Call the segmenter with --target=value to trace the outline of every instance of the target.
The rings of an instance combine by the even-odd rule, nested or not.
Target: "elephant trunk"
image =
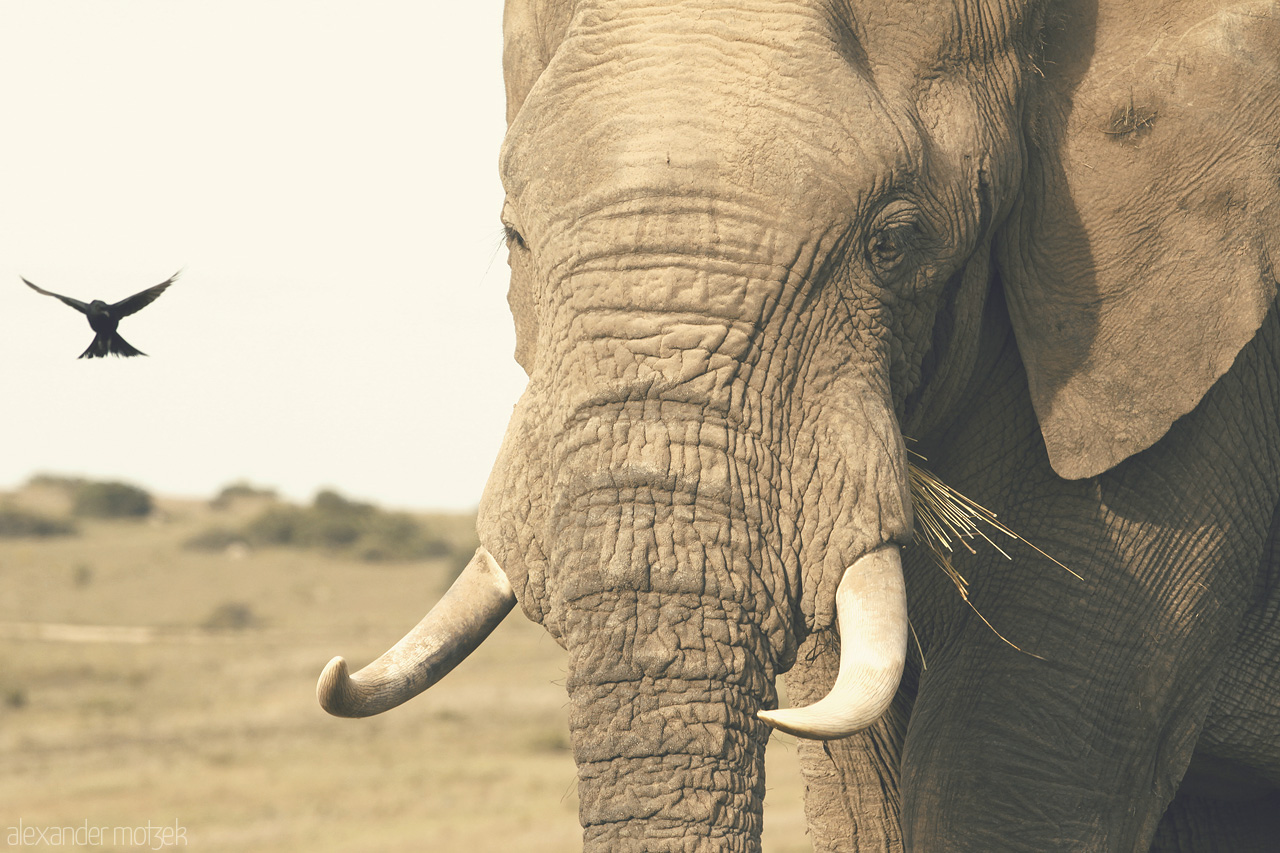
[[[766,664],[756,658],[762,638],[740,620],[700,597],[642,594],[608,602],[584,601],[575,617],[583,621],[569,637],[571,661],[568,683],[572,744],[579,771],[580,814],[586,851],[662,853],[666,851],[758,851],[764,792],[764,751],[769,729],[756,717],[762,703],[774,694]],[[623,634],[621,655],[614,645]]]
[[[776,713],[775,677],[795,659],[796,616],[784,586],[787,571],[772,562],[783,549],[772,546],[762,531],[783,526],[765,516],[759,504],[710,487],[713,477],[698,476],[698,489],[679,490],[685,470],[663,483],[646,464],[658,427],[649,427],[645,442],[628,443],[627,464],[597,478],[562,477],[556,540],[548,557],[557,570],[548,620],[570,654],[568,689],[586,849],[604,851],[758,850],[764,792],[764,751],[772,725],[809,738],[840,738],[875,722],[896,693],[907,649],[905,595],[897,545],[881,543],[880,532],[843,535],[873,544],[859,547],[842,580],[825,587],[842,636],[841,675],[832,695],[810,708]],[[728,481],[741,482],[735,459],[703,449],[699,472],[729,469]],[[592,468],[598,446],[584,441],[573,469]],[[668,443],[662,460],[690,458]]]

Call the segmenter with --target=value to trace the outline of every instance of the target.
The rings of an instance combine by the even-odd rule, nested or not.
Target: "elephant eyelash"
[[[869,242],[867,250],[867,257],[877,269],[890,271],[901,263],[914,246],[917,233],[915,227],[910,224],[892,226],[876,234]]]
[[[509,225],[504,225],[504,232],[509,246],[514,245],[522,250],[527,250],[527,245],[524,238],[516,229]]]

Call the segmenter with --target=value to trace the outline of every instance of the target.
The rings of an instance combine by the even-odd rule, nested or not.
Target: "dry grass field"
[[[568,750],[564,682],[565,653],[541,630],[514,612],[482,648],[432,691],[385,716],[345,721],[324,715],[313,698],[316,676],[332,654],[343,654],[355,667],[367,662],[412,626],[449,584],[450,560],[370,563],[299,550],[265,549],[205,553],[182,549],[182,542],[212,525],[249,517],[253,501],[216,511],[203,501],[161,500],[148,520],[80,521],[78,536],[0,540],[0,841],[13,842],[15,828],[103,827],[105,842],[90,849],[148,849],[145,831],[128,844],[110,839],[114,827],[178,827],[171,839],[197,851],[555,851],[579,849],[574,767]],[[765,850],[774,853],[807,852],[793,740],[775,737],[769,749]],[[66,512],[56,491],[28,488],[9,499],[54,514]],[[67,849],[50,834],[29,849]],[[467,525],[467,519],[433,517],[438,525]]]

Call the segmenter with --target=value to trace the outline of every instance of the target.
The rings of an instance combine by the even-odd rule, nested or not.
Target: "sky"
[[[501,65],[501,3],[341,2],[318,0],[29,0],[3,4],[0,109],[6,131],[0,181],[0,489],[14,488],[37,471],[124,480],[163,495],[203,497],[241,479],[304,501],[322,487],[401,509],[470,509],[476,505],[525,377],[514,361],[497,160],[505,125]],[[181,268],[183,276],[154,303],[121,323],[120,332],[149,358],[77,360],[94,335],[81,314],[24,286],[19,278],[79,299],[113,302],[160,282]]]

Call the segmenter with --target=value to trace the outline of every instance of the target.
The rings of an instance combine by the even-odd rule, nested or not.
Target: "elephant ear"
[[[1002,280],[1035,407],[1053,468],[1069,479],[1096,475],[1159,441],[1176,419],[1192,410],[1256,332],[1277,297],[1275,261],[1280,254],[1280,2],[1215,5],[1196,0],[1167,3],[1123,0],[1067,0],[1045,24],[1045,53],[1027,109],[1027,182],[997,243]]]

